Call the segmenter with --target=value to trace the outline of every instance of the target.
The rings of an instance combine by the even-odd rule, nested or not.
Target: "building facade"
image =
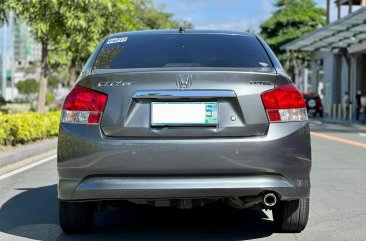
[[[312,52],[311,67],[309,77],[302,76],[298,81],[302,86],[306,85],[307,89],[302,91],[318,93],[321,97],[323,102],[324,116],[338,119],[355,120],[366,114],[358,113],[366,110],[366,106],[360,106],[360,101],[366,101],[366,0],[340,0],[335,2],[339,7],[338,13],[341,5],[349,5],[349,11],[348,15],[335,21],[281,47],[289,51],[299,50]],[[352,5],[357,5],[358,9],[352,13]]]

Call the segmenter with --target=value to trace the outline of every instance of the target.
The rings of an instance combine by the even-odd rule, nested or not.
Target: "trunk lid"
[[[177,138],[228,137],[237,137],[260,136],[265,135],[269,122],[261,100],[260,94],[266,90],[273,89],[277,73],[273,70],[264,72],[220,71],[199,71],[163,70],[156,69],[144,71],[126,71],[108,70],[108,72],[96,71],[95,75],[88,76],[77,84],[85,86],[108,94],[108,101],[101,120],[101,130],[107,137],[126,138]],[[204,102],[217,103],[218,109],[217,113],[218,124],[214,126],[195,126],[191,125],[179,126],[164,125],[160,126],[151,125],[151,107],[153,102],[169,103],[174,102]],[[179,86],[178,80],[189,75],[190,86]]]

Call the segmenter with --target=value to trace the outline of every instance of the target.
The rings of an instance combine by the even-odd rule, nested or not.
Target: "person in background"
[[[362,123],[365,124],[366,124],[366,95],[362,95],[364,96],[361,96],[360,101],[361,99],[360,103],[361,101],[361,107],[363,111],[363,119]]]
[[[361,90],[358,90],[356,94],[356,120],[358,121],[360,116],[361,106],[361,98],[362,94]]]
[[[349,115],[349,111],[350,99],[348,92],[346,91],[344,94],[343,102],[344,112],[344,120],[347,120]]]

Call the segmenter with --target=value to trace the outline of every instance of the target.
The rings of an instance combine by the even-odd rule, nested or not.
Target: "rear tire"
[[[92,229],[94,218],[94,207],[93,203],[87,202],[71,202],[59,200],[59,219],[60,225],[62,229],[65,233],[81,233],[90,231]]]
[[[275,225],[277,230],[281,232],[292,232],[296,233],[300,232],[305,229],[308,221],[309,211],[309,198],[298,199],[300,200],[286,201],[282,201],[278,203],[279,204],[274,207],[273,211],[273,217]]]

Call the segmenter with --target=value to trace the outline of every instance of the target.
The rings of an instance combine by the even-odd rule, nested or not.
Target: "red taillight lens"
[[[271,122],[278,122],[299,121],[303,121],[308,119],[306,109],[306,105],[304,100],[301,94],[293,84],[288,84],[279,87],[273,90],[267,91],[262,93],[261,96],[264,107],[266,109],[268,117]]]
[[[76,86],[68,95],[65,100],[63,108],[63,110],[68,110],[89,111],[94,111],[103,112],[107,99],[107,95],[90,89],[84,87]]]
[[[67,123],[88,124],[99,124],[105,106],[107,102],[108,97],[106,94],[83,87],[77,85],[68,95],[65,100],[62,113],[61,122]]]

